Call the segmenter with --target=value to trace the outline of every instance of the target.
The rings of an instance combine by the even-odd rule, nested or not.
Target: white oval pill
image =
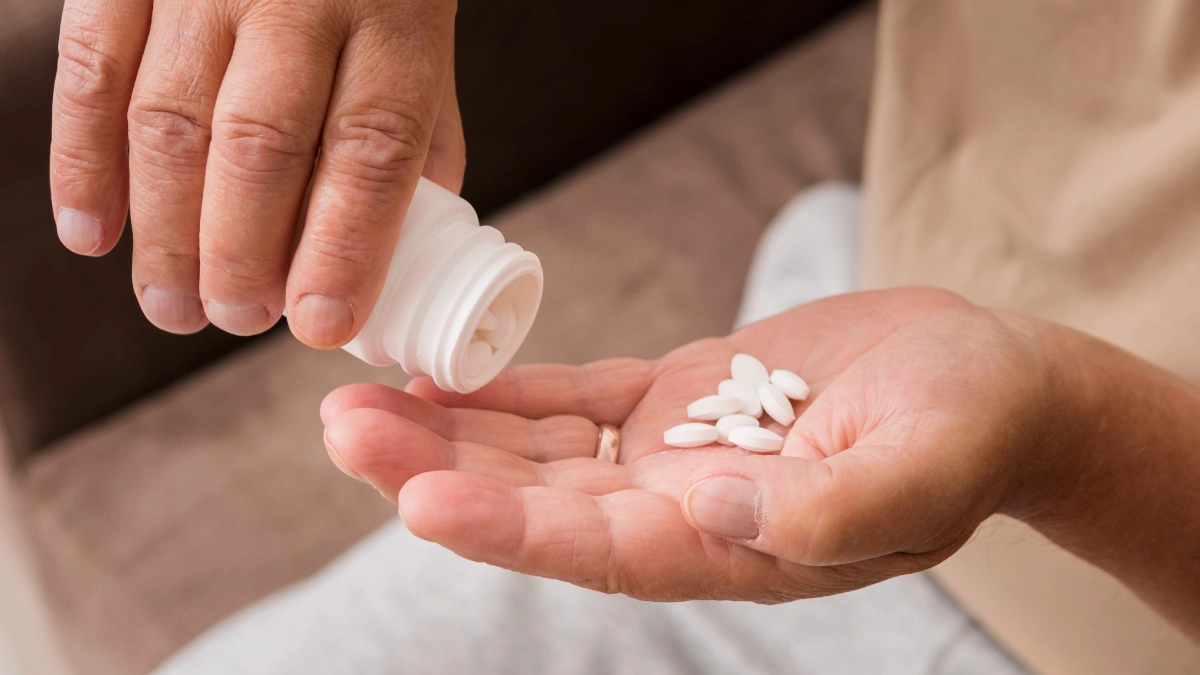
[[[785,396],[796,401],[805,401],[811,392],[809,385],[798,375],[790,371],[777,369],[771,373],[769,381],[782,392]]]
[[[775,386],[765,381],[757,390],[764,412],[781,425],[787,426],[794,422],[795,416],[791,401]]]
[[[692,448],[710,444],[718,440],[719,434],[715,426],[701,423],[686,423],[670,428],[664,432],[664,444],[679,448]]]
[[[491,344],[485,340],[477,338],[473,340],[468,347],[466,358],[467,359],[466,366],[467,372],[472,375],[476,375],[484,372],[490,367],[492,359],[493,353]]]
[[[784,439],[769,429],[747,426],[741,426],[731,430],[728,437],[732,443],[740,448],[754,452],[768,453],[782,450],[784,443]]]
[[[711,395],[697,400],[687,407],[687,413],[688,417],[695,420],[708,421],[716,420],[726,415],[736,413],[741,409],[742,403],[740,399],[731,396]]]
[[[497,326],[497,317],[491,312],[485,309],[476,326],[476,330],[483,331],[491,331]]]
[[[738,354],[733,357],[731,364],[731,373],[732,379],[745,382],[752,386],[757,387],[769,379],[768,371],[760,361],[754,357],[746,354]]]
[[[512,339],[516,331],[517,322],[515,312],[511,306],[505,304],[498,307],[494,306],[491,309],[496,318],[496,325],[489,331],[487,336],[490,343],[497,349],[503,349]]]
[[[724,396],[732,396],[738,398],[742,403],[740,413],[754,417],[762,416],[762,408],[755,387],[743,381],[729,379],[721,382],[718,388],[718,394]]]
[[[732,429],[745,426],[759,427],[759,421],[754,417],[743,414],[733,414],[724,416],[718,420],[715,425],[719,434],[718,441],[724,444],[730,445],[729,434]]]

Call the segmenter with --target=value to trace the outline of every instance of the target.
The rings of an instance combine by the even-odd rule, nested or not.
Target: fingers
[[[681,501],[685,517],[699,530],[794,563],[813,566],[827,566],[858,562],[898,553],[923,554],[951,551],[964,541],[983,516],[972,514],[960,499],[964,486],[954,470],[942,471],[926,466],[892,447],[855,447],[820,462],[785,456],[731,458],[720,465],[709,467],[692,478]]]
[[[208,323],[199,297],[199,235],[205,171],[211,134],[212,112],[233,45],[232,21],[185,0],[159,2],[129,111],[129,161],[131,181],[130,201],[134,243],[132,270],[134,287],[146,317],[161,329],[178,333],[196,332]]]
[[[572,490],[545,488],[517,489],[482,476],[450,472],[434,472],[415,478],[400,492],[400,513],[408,528],[417,536],[440,544],[466,558],[500,566],[523,573],[559,579],[608,592],[621,590],[616,580],[619,575],[614,565],[615,532],[599,499]],[[665,500],[649,493],[633,492],[651,507]]]
[[[657,366],[655,362],[633,359],[611,359],[582,366],[554,365],[524,365],[504,370],[490,383],[472,394],[461,394],[442,391],[428,378],[416,378],[409,383],[406,390],[425,399],[447,407],[469,407],[507,412],[535,419],[558,415],[576,415],[598,423],[605,422],[620,425],[645,395],[655,377]]]
[[[594,457],[599,430],[595,423],[578,416],[558,416],[536,420],[500,412],[471,409],[448,409],[412,395],[377,384],[362,384],[343,387],[331,393],[322,404],[321,415],[326,424],[347,411],[364,408],[385,411],[421,425],[448,441],[486,444],[537,462],[547,462],[574,457]]]
[[[847,591],[890,577],[928,568],[947,555],[952,546],[929,552],[883,554],[860,563],[812,565],[795,559],[834,560],[817,549],[811,554],[790,539],[825,528],[820,517],[810,517],[811,527],[789,526],[787,491],[779,492],[769,475],[755,476],[763,495],[751,495],[750,503],[761,502],[745,520],[732,513],[745,496],[718,496],[697,494],[715,482],[747,479],[712,472],[711,465],[685,497],[684,510],[673,491],[653,491],[634,485],[587,491],[545,481],[530,485],[484,472],[435,470],[414,475],[400,489],[397,501],[402,518],[413,534],[444,546],[464,557],[524,573],[563,580],[593,589],[653,600],[716,598],[775,602]],[[838,513],[831,522],[844,527],[831,540],[843,551],[854,551],[857,536],[872,534],[862,522]],[[760,528],[753,540],[696,528],[696,520]],[[780,458],[752,458],[740,469],[770,469]],[[829,499],[803,504],[811,508],[827,505]]]
[[[72,250],[94,256],[114,246],[129,210],[134,226],[133,278],[136,294],[149,321],[166,330],[183,334],[199,330],[210,320],[230,333],[259,333],[275,322],[283,309],[289,271],[296,271],[292,306],[297,335],[314,346],[331,347],[345,343],[367,317],[382,281],[408,201],[423,167],[434,180],[458,191],[465,159],[451,67],[454,2],[380,3],[368,9],[325,3],[267,3],[218,5],[177,0],[68,0],[64,12],[51,163],[54,206],[61,240]],[[291,249],[310,176],[313,184],[311,218],[292,267]],[[323,142],[325,159],[313,175],[317,142]],[[332,85],[339,57],[343,65],[337,90]]]
[[[51,191],[59,237],[67,248],[82,255],[100,255],[109,251],[119,239],[126,217],[128,200],[127,137],[126,113],[150,23],[152,0],[70,0],[64,5],[59,44],[59,60],[54,92],[50,169]]]
[[[383,410],[412,419],[416,418],[408,411],[416,410],[415,415],[432,418],[436,416],[440,424],[440,411],[445,409],[440,406],[384,385],[371,383],[362,383],[342,386],[326,395],[320,406],[320,416],[323,424],[328,425],[331,419],[341,413],[353,409],[366,408]]]
[[[457,99],[453,64],[451,64],[444,89],[442,103],[433,131],[422,175],[445,188],[457,194],[461,192],[466,164],[466,148],[461,117]]]
[[[391,413],[378,410],[358,409],[344,412],[332,418],[326,430],[325,441],[332,460],[344,473],[371,484],[392,501],[405,483],[415,476],[429,471],[452,470],[480,474],[512,486],[557,485],[589,493],[600,493],[629,487],[629,474],[621,467],[589,458],[565,461],[556,466],[534,462],[507,451],[471,441],[449,441],[425,426]]]
[[[314,347],[331,348],[344,344],[362,327],[379,293],[407,207],[421,172],[442,100],[452,50],[454,6],[451,2],[392,3],[355,27],[344,47],[323,133],[321,156],[315,172],[307,221],[290,269],[287,288],[289,324],[298,338]]]
[[[610,566],[613,542],[606,516],[594,498],[574,491],[542,488],[531,491],[521,491],[485,477],[458,473],[438,472],[421,476],[409,483],[399,496],[400,514],[408,528],[417,536],[440,544],[469,559],[501,566],[519,572],[560,579],[606,591],[612,591]]]
[[[299,9],[289,4],[282,8],[271,6],[253,12],[239,24],[237,41],[213,111],[212,137],[203,187],[203,206],[200,218],[200,293],[208,319],[216,326],[233,334],[246,335],[261,333],[276,323],[283,310],[286,279],[300,207],[309,181],[341,42],[324,27],[334,20],[315,10]],[[307,24],[298,30],[297,21]]]
[[[599,496],[551,486],[514,487],[477,474],[437,471],[416,476],[400,490],[398,511],[415,536],[437,543],[466,558],[528,574],[557,579],[609,593],[619,592],[638,598],[663,601],[702,598],[761,598],[782,583],[775,559],[740,546],[727,546],[696,531],[683,518],[676,499],[643,490],[622,490]]]
[[[458,448],[428,429],[392,414],[368,410],[352,410],[337,416],[326,429],[325,442],[334,463],[347,474],[371,484],[387,498],[394,500],[403,485],[414,476],[428,471],[452,469],[481,472],[510,484],[529,485],[538,483],[536,471],[532,464],[510,453],[473,447]]]

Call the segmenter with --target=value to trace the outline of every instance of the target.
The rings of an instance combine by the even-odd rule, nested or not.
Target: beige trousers
[[[1105,339],[1200,383],[1200,1],[1186,0],[883,0],[867,167],[867,197],[862,280],[865,287],[917,284],[945,287],[983,305],[1001,307],[1063,323]],[[1035,669],[1047,674],[1200,673],[1200,650],[1103,573],[1054,548],[1027,529],[1010,521],[988,523],[980,536],[939,570],[942,579],[999,639]]]

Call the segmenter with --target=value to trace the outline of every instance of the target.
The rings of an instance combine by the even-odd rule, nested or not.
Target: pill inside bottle
[[[382,290],[360,333],[343,348],[369,364],[382,366],[399,364],[409,375],[429,375],[442,390],[470,393],[490,381],[511,361],[532,326],[542,299],[543,273],[538,257],[514,243],[506,242],[499,230],[481,225],[473,208],[462,198],[421,177],[404,220]]]

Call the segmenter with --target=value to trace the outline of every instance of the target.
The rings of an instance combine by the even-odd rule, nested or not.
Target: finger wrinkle
[[[114,170],[109,157],[96,152],[91,144],[95,141],[91,136],[75,139],[68,143],[60,134],[55,140],[53,169],[56,178],[69,182],[76,180],[90,184],[96,173]]]
[[[269,5],[262,11],[253,13],[237,25],[236,37],[241,45],[247,41],[258,44],[263,51],[276,54],[281,51],[296,51],[308,57],[327,57],[339,54],[349,35],[349,29],[344,21],[330,20],[323,8],[296,8],[285,5],[277,9]],[[288,40],[287,44],[281,44],[281,40]]]
[[[73,26],[64,30],[60,37],[58,71],[60,96],[80,107],[91,108],[101,103],[124,97],[131,84],[131,65],[119,61],[106,43],[106,36],[100,32],[81,26]]]
[[[142,144],[151,149],[177,150],[179,146],[190,147],[198,147],[202,144],[205,150],[211,138],[211,123],[197,115],[178,108],[140,103],[136,103],[129,109],[130,135],[137,135]]]
[[[524,420],[528,437],[533,441],[532,455],[535,455],[529,459],[540,462],[544,462],[550,455],[543,438],[538,432],[539,422],[528,418],[520,418]]]
[[[213,131],[214,141],[213,148],[220,158],[247,177],[259,177],[271,182],[281,173],[290,173],[300,169],[311,170],[317,142],[316,134],[308,132],[308,125],[302,120],[282,116],[271,118],[234,109],[223,110],[214,124]]]
[[[336,268],[339,273],[351,278],[367,278],[382,267],[384,258],[381,247],[364,245],[364,240],[334,232],[325,228],[312,228],[306,230],[302,243],[305,264],[322,269]]]
[[[447,442],[445,444],[444,466],[459,471],[480,474],[514,487],[527,487],[544,485],[538,465],[514,454],[485,445],[468,441]]]
[[[174,243],[151,241],[144,241],[144,237],[135,241],[134,247],[143,257],[154,260],[159,263],[166,262],[182,263],[186,266],[196,266],[198,251],[198,247],[193,243],[186,241],[181,241]]]
[[[423,118],[434,116],[432,112],[424,113],[413,111],[394,113],[369,111],[346,114],[338,111],[325,132],[323,143],[326,149],[321,159],[333,176],[340,174],[354,187],[367,190],[396,192],[396,183],[413,164],[425,156],[433,122]]]
[[[227,286],[230,281],[243,291],[250,290],[271,290],[281,284],[281,279],[287,268],[286,260],[246,255],[224,250],[218,253],[203,245],[200,250],[200,260],[202,267],[206,269],[205,276],[217,272],[228,278],[222,285]]]

